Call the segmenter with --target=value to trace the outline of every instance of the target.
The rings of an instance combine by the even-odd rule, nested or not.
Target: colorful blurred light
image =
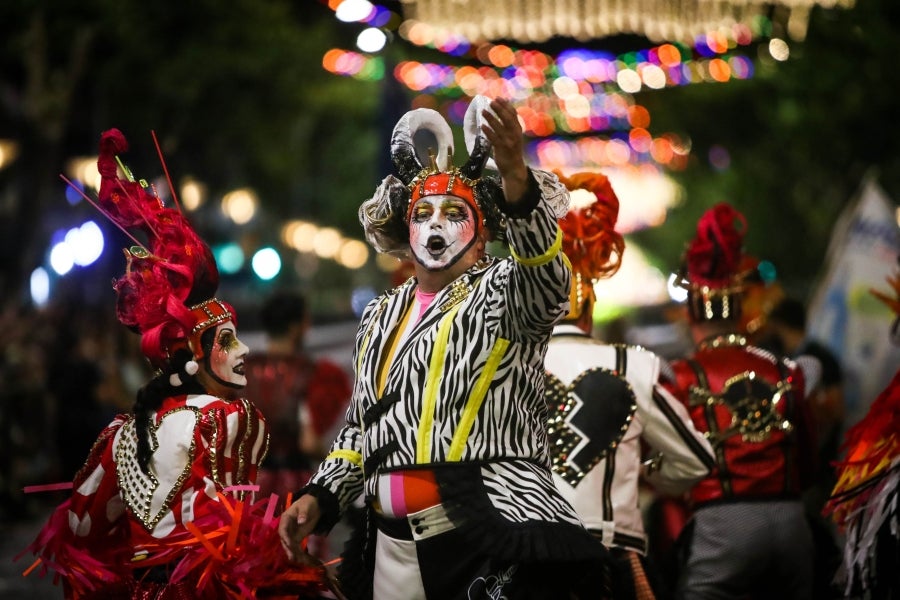
[[[240,271],[244,264],[245,258],[244,253],[240,245],[235,242],[230,242],[214,249],[215,257],[219,270],[226,274],[234,274]]]
[[[92,221],[87,221],[79,227],[70,229],[65,236],[65,242],[68,246],[72,254],[72,259],[75,265],[84,267],[89,265],[96,261],[102,253],[104,246],[104,238],[102,232],[97,224]]]
[[[49,262],[52,269],[59,275],[65,275],[70,272],[74,265],[74,260],[71,249],[66,242],[61,242],[54,245],[51,249],[49,257]]]
[[[266,247],[257,251],[252,257],[251,264],[253,271],[260,279],[268,281],[276,277],[281,272],[282,262],[279,253],[273,247]]]
[[[730,166],[731,162],[730,154],[726,148],[720,145],[713,145],[709,151],[709,161],[711,166],[718,171],[724,171]]]
[[[358,48],[364,52],[373,53],[380,51],[385,45],[387,38],[384,32],[380,29],[376,27],[369,27],[362,31],[358,36],[356,42]]]
[[[471,64],[455,65],[406,61],[398,64],[393,73],[395,79],[417,94],[412,106],[432,108],[460,124],[470,97],[478,94],[511,98],[516,104],[526,135],[537,138],[559,135],[595,135],[603,144],[575,152],[575,156],[589,156],[593,164],[612,165],[654,163],[669,169],[684,169],[689,151],[676,151],[670,140],[649,134],[650,113],[632,97],[639,92],[712,81],[722,82],[753,77],[752,60],[733,51],[749,44],[772,24],[764,18],[711,29],[695,37],[693,44],[670,41],[618,55],[582,47],[564,50],[555,57],[535,49],[516,49],[510,45],[485,41],[469,42],[460,31],[411,19],[400,20],[396,33],[416,45],[431,47],[447,54],[472,58]],[[331,72],[361,78],[366,56],[332,49],[323,59],[323,66]],[[540,154],[557,154],[565,145],[538,149]],[[329,5],[337,9],[342,5],[333,0]],[[375,5],[374,14],[383,8]]]
[[[45,306],[48,301],[50,293],[50,280],[48,272],[41,266],[33,270],[30,277],[30,295],[33,303],[39,307]]]
[[[375,11],[375,7],[367,0],[343,0],[336,8],[335,15],[338,20],[345,22],[356,22],[368,19],[372,16]]]

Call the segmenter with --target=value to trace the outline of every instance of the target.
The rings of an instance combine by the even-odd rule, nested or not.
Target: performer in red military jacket
[[[750,345],[739,331],[742,284],[755,270],[741,251],[746,222],[742,214],[724,202],[707,211],[698,222],[697,234],[686,250],[680,281],[687,290],[690,327],[696,349],[692,356],[674,362],[669,390],[685,404],[697,429],[704,432],[715,450],[716,467],[691,490],[694,514],[681,539],[687,552],[677,591],[678,598],[809,598],[812,592],[813,546],[800,495],[813,473],[814,445],[808,407],[804,395],[808,378],[816,378],[820,366],[815,359],[804,357],[795,362]]]

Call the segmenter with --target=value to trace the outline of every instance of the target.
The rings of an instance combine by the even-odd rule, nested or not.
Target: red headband
[[[216,298],[212,298],[191,307],[190,312],[194,324],[188,333],[186,340],[180,340],[180,343],[173,344],[173,352],[181,347],[187,346],[191,350],[195,360],[200,361],[205,355],[201,342],[201,337],[205,331],[229,320],[236,324],[236,314],[233,308],[227,303]]]
[[[471,206],[477,217],[476,222],[482,223],[484,216],[475,198],[474,182],[469,181],[455,169],[449,172],[442,172],[432,173],[420,179],[415,180],[411,186],[412,190],[411,199],[407,214],[407,223],[411,219],[413,206],[419,199],[426,196],[445,195],[457,197],[464,200]]]

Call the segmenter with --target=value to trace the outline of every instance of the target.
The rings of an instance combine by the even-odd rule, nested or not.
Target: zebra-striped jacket
[[[423,467],[436,470],[443,494],[466,495],[457,505],[480,506],[494,524],[530,524],[547,531],[547,524],[564,524],[564,529],[583,529],[580,519],[553,485],[547,448],[546,407],[543,395],[544,357],[553,326],[567,314],[571,272],[561,248],[561,234],[554,214],[543,197],[529,214],[506,219],[510,258],[485,257],[439,293],[401,345],[397,347],[381,393],[377,391],[378,372],[391,344],[391,336],[413,301],[417,283],[414,278],[373,300],[364,311],[354,349],[355,385],[345,427],[340,431],[327,456],[310,482],[334,494],[342,511],[364,491],[367,497],[375,497],[377,472]],[[444,475],[455,473],[449,486]]]

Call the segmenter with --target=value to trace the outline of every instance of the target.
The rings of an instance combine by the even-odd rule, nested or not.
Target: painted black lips
[[[433,255],[440,255],[447,247],[445,240],[439,236],[430,236],[427,241],[426,246],[429,252]]]

